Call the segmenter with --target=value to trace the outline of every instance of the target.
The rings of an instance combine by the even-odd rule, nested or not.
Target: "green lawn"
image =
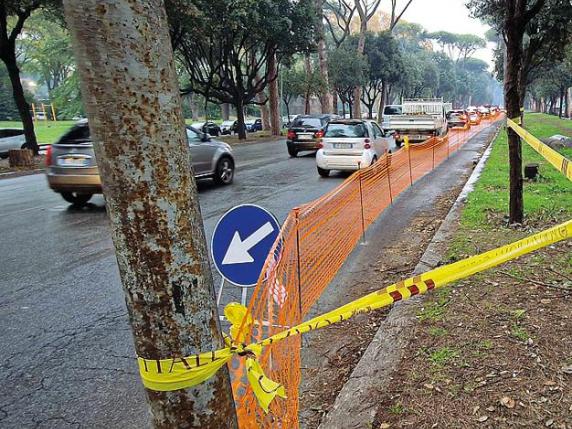
[[[502,130],[495,142],[489,159],[474,191],[469,195],[466,207],[463,211],[461,222],[463,227],[470,229],[479,228],[495,228],[499,226],[498,220],[508,213],[508,172],[509,166],[506,130]],[[524,189],[524,197],[525,215],[529,221],[561,221],[569,219],[572,214],[572,184],[559,172],[527,144],[523,140],[523,163],[535,162],[540,164],[540,170],[541,178],[536,182],[525,182]],[[541,139],[557,134],[572,136],[572,121],[562,120],[556,117],[542,114],[527,114],[525,118],[525,125],[528,131]],[[571,157],[572,150],[567,149],[565,155]]]
[[[59,121],[55,122],[49,121],[37,121],[35,124],[35,130],[39,145],[40,144],[49,144],[53,143],[76,122],[72,121]],[[0,121],[0,128],[22,128],[21,122],[17,121]]]

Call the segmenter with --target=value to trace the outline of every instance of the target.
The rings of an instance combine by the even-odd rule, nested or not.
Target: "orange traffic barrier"
[[[472,137],[498,118],[492,118],[479,125],[451,131],[443,138],[433,138],[381,158],[376,163],[353,174],[338,187],[316,200],[292,210],[284,222],[279,236],[266,262],[249,304],[250,313],[257,322],[249,326],[243,325],[240,329],[246,343],[260,340],[301,322],[335,276],[358,242],[365,236],[367,228],[399,194],[442,163]],[[301,336],[296,336],[265,348],[259,359],[268,377],[284,385],[286,389],[287,399],[272,402],[268,415],[260,409],[249,385],[241,358],[232,360],[233,388],[241,428],[298,428],[298,392],[301,376],[300,364]]]

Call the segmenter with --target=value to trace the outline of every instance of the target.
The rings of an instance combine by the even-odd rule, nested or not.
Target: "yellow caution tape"
[[[544,143],[520,126],[514,121],[507,118],[507,125],[511,128],[534,149],[556,168],[570,180],[572,180],[572,162]]]
[[[244,317],[246,317],[245,325],[251,325],[255,322],[246,307],[233,303],[225,307],[225,315],[232,324],[230,332],[233,337],[226,343],[230,345],[223,349],[191,356],[154,360],[139,357],[138,361],[141,378],[146,388],[159,391],[169,391],[192,387],[210,378],[235,355],[246,356],[247,376],[256,398],[266,413],[275,396],[286,397],[284,387],[265,376],[261,367],[256,358],[261,354],[263,347],[295,335],[300,335],[304,333],[346,320],[357,314],[372,311],[446,285],[555,243],[572,237],[572,220],[512,243],[489,251],[433,270],[391,285],[322,315],[265,339],[260,342],[247,345],[241,343],[236,335]]]

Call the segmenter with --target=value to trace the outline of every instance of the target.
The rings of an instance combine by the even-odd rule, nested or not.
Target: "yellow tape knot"
[[[249,382],[260,406],[267,413],[269,406],[276,396],[286,398],[285,390],[283,386],[267,377],[257,359],[261,356],[263,348],[260,344],[248,344],[244,343],[254,321],[247,308],[237,303],[230,303],[225,308],[225,315],[231,324],[230,336],[225,335],[224,340],[227,347],[223,349],[191,356],[156,360],[138,357],[139,372],[145,387],[151,390],[160,391],[171,391],[190,388],[204,382],[215,375],[215,373],[235,356],[246,357],[245,365]]]

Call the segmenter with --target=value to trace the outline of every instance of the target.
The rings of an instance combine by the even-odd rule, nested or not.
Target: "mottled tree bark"
[[[180,357],[223,347],[195,181],[193,177],[163,0],[64,0],[65,14],[72,35],[83,95],[103,185],[115,248],[137,355],[149,359]],[[193,388],[169,392],[146,391],[154,426],[160,428],[237,428],[237,423],[228,371],[225,367],[207,381]]]

